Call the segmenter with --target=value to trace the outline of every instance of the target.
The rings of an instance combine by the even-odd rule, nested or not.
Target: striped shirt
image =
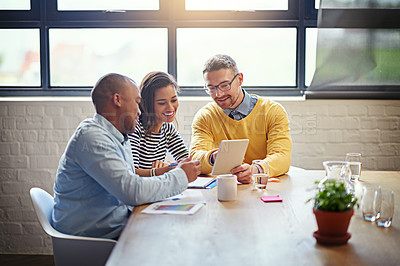
[[[141,122],[139,121],[134,133],[128,135],[131,143],[131,147],[135,168],[142,169],[152,169],[152,162],[157,160],[164,161],[166,156],[166,151],[170,152],[176,161],[188,157],[189,155],[188,149],[184,143],[178,132],[172,123],[163,123],[161,127],[160,133],[152,133],[146,137],[145,130]]]

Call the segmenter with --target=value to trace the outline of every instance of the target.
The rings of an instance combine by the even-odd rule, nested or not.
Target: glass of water
[[[382,190],[382,195],[380,213],[379,217],[376,221],[376,225],[379,227],[383,227],[387,228],[391,226],[392,222],[392,218],[394,213],[394,191],[390,190]]]
[[[261,190],[266,188],[268,181],[268,173],[253,173],[252,176],[253,189],[257,190]],[[252,168],[256,168],[258,169],[256,165],[259,165],[264,162],[261,160],[253,160],[252,163]]]
[[[351,177],[351,181],[355,181],[359,180],[361,173],[362,164],[361,159],[361,153],[348,153],[346,154],[346,158],[345,160],[350,163]]]
[[[362,211],[363,217],[365,221],[374,222],[378,219],[380,218],[381,205],[382,195],[381,188],[379,185],[369,184],[364,184],[363,186],[362,199],[361,205],[362,207]]]

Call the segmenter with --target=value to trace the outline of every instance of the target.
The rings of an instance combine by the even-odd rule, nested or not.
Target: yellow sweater
[[[264,159],[268,162],[269,168],[269,177],[283,175],[289,170],[291,154],[292,143],[289,130],[289,123],[286,112],[281,105],[265,98],[258,97],[257,103],[254,108],[248,116],[238,121],[233,119],[226,115],[220,107],[214,102],[208,104],[198,111],[194,118],[192,126],[192,137],[190,151],[194,160],[200,160],[202,166],[201,173],[208,174],[212,171],[212,166],[209,162],[209,157],[212,152],[218,149],[221,140],[234,139],[249,139],[249,144],[245,155],[244,162],[250,164],[256,159]],[[266,173],[266,164],[262,165],[262,167]]]

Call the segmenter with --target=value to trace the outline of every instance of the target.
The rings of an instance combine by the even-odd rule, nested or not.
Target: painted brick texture
[[[93,116],[94,110],[88,97],[88,100],[66,101],[8,101],[4,98],[0,103],[0,194],[0,253],[41,254],[52,254],[51,239],[44,233],[37,221],[29,195],[29,188],[40,187],[53,194],[53,186],[59,159],[71,135],[81,120]],[[292,165],[307,169],[322,169],[322,162],[326,160],[343,160],[346,152],[361,152],[363,156],[363,170],[400,170],[400,101],[360,100],[325,100],[279,101],[286,109],[290,121],[291,135],[293,140]],[[177,121],[177,127],[185,142],[189,147],[191,136],[191,123],[196,112],[210,100],[206,98],[181,98]]]

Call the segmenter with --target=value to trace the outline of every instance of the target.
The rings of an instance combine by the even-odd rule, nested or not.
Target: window
[[[5,40],[0,42],[0,86],[19,86],[40,87],[40,72],[39,29],[0,29],[0,40]]]
[[[181,86],[195,86],[203,83],[202,72],[202,67],[205,61],[212,55],[220,53],[228,54],[234,58],[238,65],[240,71],[244,73],[245,81],[245,85],[250,86],[261,87],[268,83],[271,86],[296,87],[296,38],[297,32],[295,27],[286,28],[177,28],[177,74]],[[238,40],[233,36],[241,36]]]
[[[380,9],[389,8],[399,8],[400,6],[400,2],[397,0],[385,0],[371,1],[363,0],[365,1],[343,0],[322,0],[323,4],[320,8],[335,9],[363,9],[376,8]],[[320,2],[319,1],[315,1],[315,9],[319,9]]]
[[[155,69],[163,71],[167,71],[168,53],[167,28],[114,28],[110,29],[88,28],[83,29],[50,29],[49,35],[50,67],[51,71],[50,76],[50,85],[57,87],[77,87],[81,86],[90,87],[103,75],[111,72],[123,74],[130,77],[139,83],[144,76],[149,72]]]
[[[306,58],[305,62],[306,64],[305,71],[306,69],[305,76],[305,84],[308,88],[312,80],[314,73],[315,69],[316,55],[317,34],[317,29],[315,28],[307,28],[306,31]]]
[[[158,0],[128,0],[130,1],[122,0],[112,0],[114,1],[106,0],[98,0],[92,1],[88,0],[84,1],[80,0],[58,0],[58,11],[84,10],[91,11],[95,10],[99,11],[106,10],[159,10]]]
[[[185,5],[186,10],[234,10],[238,11],[261,10],[288,10],[288,0],[271,0],[267,1],[263,0],[249,0],[245,1],[241,0],[221,0],[217,1],[213,0],[204,0],[200,1],[196,0],[187,0]]]
[[[2,0],[0,3],[0,10],[30,10],[30,0]]]
[[[314,68],[317,15],[313,0],[250,0],[246,1],[232,0],[185,0],[135,0],[129,1],[85,0],[76,0],[18,1],[3,1],[0,5],[0,95],[89,95],[91,88],[101,75],[111,72],[116,72],[127,75],[139,83],[145,74],[154,70],[167,71],[176,77],[182,91],[181,95],[206,95],[203,90],[202,66],[207,59],[217,53],[229,54],[235,59],[244,75],[244,86],[248,91],[264,95],[302,95],[310,83]]]
[[[368,1],[338,0],[321,0],[319,11],[315,71],[306,93],[307,98],[314,98],[318,97],[329,98],[373,98],[393,99],[400,97],[400,19],[400,1],[396,0]]]

